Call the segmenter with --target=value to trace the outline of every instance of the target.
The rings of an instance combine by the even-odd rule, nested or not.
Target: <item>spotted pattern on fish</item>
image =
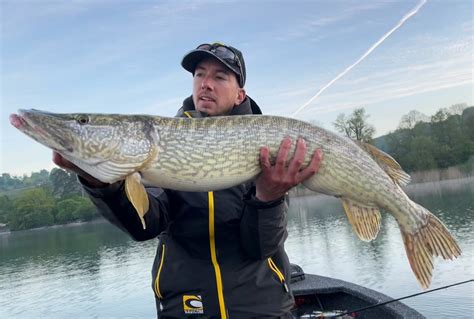
[[[143,187],[138,187],[140,182],[160,187],[185,191],[207,191],[223,189],[251,180],[260,173],[259,155],[261,147],[268,146],[270,150],[271,160],[275,160],[281,141],[288,136],[294,141],[302,137],[306,142],[308,151],[304,163],[308,164],[315,149],[321,149],[324,156],[317,174],[306,180],[303,184],[313,191],[335,196],[343,200],[343,208],[356,234],[360,239],[368,241],[375,239],[380,228],[380,209],[390,213],[399,225],[410,265],[422,287],[427,288],[431,281],[433,266],[433,257],[439,256],[445,259],[452,259],[460,255],[461,251],[455,240],[441,222],[427,210],[410,199],[399,186],[409,182],[409,177],[391,157],[372,146],[365,146],[314,125],[291,118],[257,115],[212,117],[195,119],[137,115],[103,114],[56,114],[33,110],[24,111],[10,117],[12,124],[33,139],[53,149],[99,180],[111,183],[125,179],[130,184],[127,195],[139,213],[142,220],[148,206],[146,195]],[[79,123],[78,118],[88,118],[87,123]],[[294,142],[288,158],[292,157],[295,147]]]

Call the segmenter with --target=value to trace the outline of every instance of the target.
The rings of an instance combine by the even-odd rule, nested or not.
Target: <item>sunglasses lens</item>
[[[229,49],[225,47],[220,46],[215,48],[215,53],[220,57],[224,59],[227,59],[234,60],[235,56],[235,54]]]
[[[205,50],[214,52],[217,56],[223,59],[233,60],[235,59],[235,55],[231,50],[224,46],[213,45],[207,44],[203,44],[197,47],[197,49],[201,50]]]
[[[198,45],[197,49],[202,50],[209,50],[211,47],[211,45],[207,44],[203,44],[199,46]]]
[[[229,65],[235,67],[234,72],[235,70],[238,74],[242,74],[242,66],[241,66],[239,58],[232,50],[225,46],[220,44],[215,43],[213,44],[202,44],[200,45],[195,49],[200,50],[204,50],[212,52],[218,57],[226,61]]]

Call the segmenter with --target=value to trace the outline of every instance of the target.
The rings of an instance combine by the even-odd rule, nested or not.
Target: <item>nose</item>
[[[201,84],[201,89],[203,90],[207,89],[211,89],[212,87],[212,80],[207,76],[203,78]]]

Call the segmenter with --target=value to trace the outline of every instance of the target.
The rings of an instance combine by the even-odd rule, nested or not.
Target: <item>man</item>
[[[158,237],[160,241],[152,272],[158,316],[164,318],[291,318],[290,310],[293,305],[293,297],[288,287],[289,273],[289,261],[284,249],[284,242],[287,236],[286,223],[287,202],[286,194],[289,189],[317,172],[322,155],[320,151],[315,152],[309,165],[305,168],[301,166],[307,150],[304,140],[298,140],[293,157],[287,162],[292,142],[288,137],[282,141],[275,163],[271,165],[268,147],[263,146],[260,155],[262,171],[256,180],[224,190],[206,193],[184,192],[166,189],[147,188],[151,206],[145,217],[147,229],[143,230],[142,225],[133,207],[125,195],[123,183],[103,184],[54,152],[53,159],[56,164],[77,173],[81,182],[93,201],[105,217],[137,240],[146,240]],[[235,48],[218,43],[201,45],[183,57],[182,66],[193,75],[193,95],[185,100],[177,115],[192,117],[255,114],[261,114],[259,107],[245,92],[246,69],[242,53]]]

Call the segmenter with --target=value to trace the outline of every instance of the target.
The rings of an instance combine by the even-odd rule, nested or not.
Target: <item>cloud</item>
[[[322,95],[319,100],[311,103],[305,113],[326,112],[381,102],[428,92],[432,92],[444,89],[473,83],[472,53],[472,35],[460,33],[456,37],[442,36],[435,37],[428,35],[405,38],[403,42],[397,42],[391,43],[359,65]],[[289,99],[293,101],[292,108],[296,109],[294,105],[295,101],[303,101],[315,94],[324,83],[320,82],[305,83],[289,81],[293,86],[277,93],[272,93],[282,99]],[[288,104],[285,100],[286,110],[288,115]],[[274,109],[281,109],[277,105]]]
[[[328,37],[334,36],[335,33],[349,33],[354,31],[357,27],[353,25],[349,26],[345,25],[345,22],[350,20],[357,16],[367,12],[377,10],[387,6],[390,2],[375,2],[369,3],[351,2],[350,5],[344,4],[341,6],[336,6],[327,12],[324,10],[324,6],[320,6],[320,11],[308,17],[298,19],[290,28],[280,29],[276,30],[274,36],[276,40],[284,42],[304,38],[306,42],[309,38],[312,42],[320,41]],[[321,32],[319,31],[325,28],[325,32]],[[315,11],[313,10],[308,10],[308,12]]]

